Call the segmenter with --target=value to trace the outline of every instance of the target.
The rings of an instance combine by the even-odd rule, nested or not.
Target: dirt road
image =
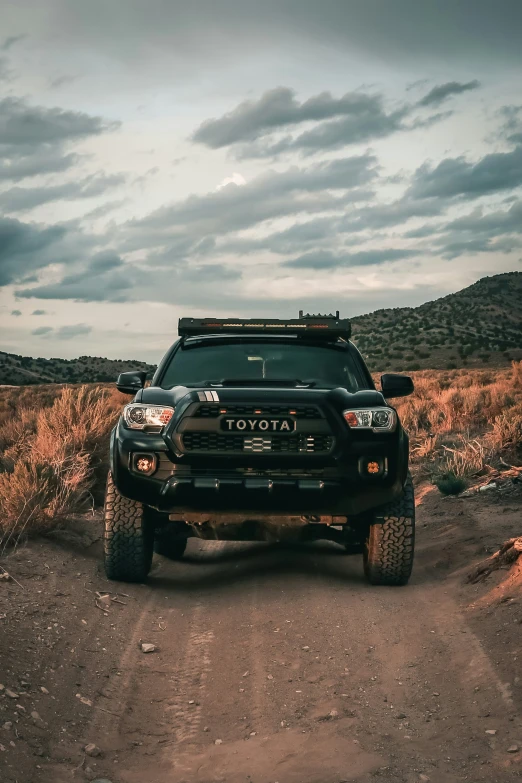
[[[522,598],[515,588],[510,594],[494,580],[483,586],[463,585],[463,569],[488,546],[512,531],[520,512],[520,500],[443,500],[430,492],[419,504],[418,555],[413,579],[407,588],[372,588],[364,584],[360,557],[347,556],[334,544],[285,547],[260,544],[190,543],[183,563],[171,563],[159,557],[149,584],[131,587],[106,583],[99,568],[99,543],[81,550],[76,542],[38,542],[1,563],[21,582],[3,584],[3,629],[0,706],[1,780],[10,783],[81,781],[103,778],[118,783],[335,783],[350,781],[502,783],[521,779],[522,763],[521,687]],[[107,612],[95,605],[95,591],[110,591],[115,599]],[[156,652],[144,654],[139,641],[155,644]],[[88,755],[81,749],[90,742],[98,747]],[[5,688],[16,691],[18,698],[5,696]]]

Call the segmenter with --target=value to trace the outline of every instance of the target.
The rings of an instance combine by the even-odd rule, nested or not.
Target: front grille
[[[241,415],[286,416],[290,414],[300,419],[321,419],[322,415],[319,409],[314,406],[270,405],[257,405],[235,404],[231,405],[225,403],[216,405],[208,404],[203,404],[191,415],[196,418],[217,418],[224,409],[228,415]]]
[[[333,436],[319,434],[311,435],[283,435],[275,434],[268,436],[257,437],[239,434],[229,435],[211,432],[192,432],[184,432],[182,437],[184,449],[189,452],[238,453],[262,453],[283,454],[287,453],[300,454],[310,453],[315,454],[331,452],[334,442]]]

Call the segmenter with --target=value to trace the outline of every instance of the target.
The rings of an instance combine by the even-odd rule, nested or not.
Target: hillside
[[[378,311],[352,319],[353,339],[367,360],[371,371],[395,371],[429,369],[454,369],[466,367],[505,366],[513,360],[522,360],[522,272],[513,272],[484,278],[466,289],[415,308],[397,308]],[[133,369],[146,370],[150,375],[155,368],[149,364],[135,360],[116,360],[83,356],[73,360],[33,358],[0,352],[0,384],[23,385],[32,384],[73,382],[77,383],[114,381],[119,373]]]
[[[451,369],[465,367],[501,366],[522,358],[522,272],[513,272],[485,278],[458,292],[414,308],[400,308],[381,310],[352,319],[353,339],[367,360],[371,370]]]
[[[28,385],[54,383],[65,383],[113,382],[121,372],[132,370],[138,370],[147,371],[150,376],[156,367],[138,360],[114,360],[97,357],[82,356],[77,359],[70,360],[55,358],[50,359],[25,357],[0,351],[0,385]]]

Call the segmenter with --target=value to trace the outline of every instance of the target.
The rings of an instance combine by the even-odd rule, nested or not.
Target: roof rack
[[[301,310],[298,319],[245,319],[191,318],[185,317],[178,320],[178,332],[181,337],[193,337],[214,334],[254,334],[295,335],[310,338],[333,341],[339,338],[349,339],[351,334],[351,325],[349,319],[339,319],[339,310],[336,315],[304,314]]]
[[[339,310],[337,310],[335,315],[333,314],[326,315],[316,314],[304,314],[304,310],[299,310],[299,319],[316,319],[320,318],[325,319],[332,319],[339,320]]]

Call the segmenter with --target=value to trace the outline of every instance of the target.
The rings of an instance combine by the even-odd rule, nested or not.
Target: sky
[[[157,361],[175,338],[179,316],[296,317],[298,309],[354,316],[385,307],[415,306],[458,290],[485,276],[522,269],[522,3],[516,0],[291,0],[61,0],[0,0],[0,350],[24,355],[71,358],[88,355]]]

